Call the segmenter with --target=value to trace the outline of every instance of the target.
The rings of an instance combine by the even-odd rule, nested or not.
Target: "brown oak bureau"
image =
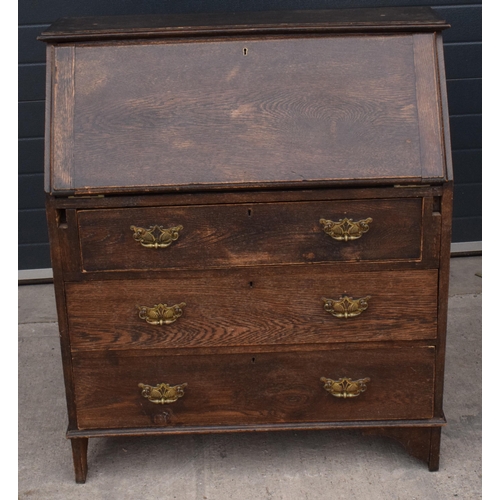
[[[449,26],[428,8],[377,9],[66,19],[59,20],[40,37],[47,45],[46,171],[47,209],[69,419],[67,435],[71,440],[77,483],[86,481],[88,437],[312,429],[358,429],[395,438],[433,470],[438,469],[441,428],[446,421],[442,410],[452,197],[452,173],[441,31]]]

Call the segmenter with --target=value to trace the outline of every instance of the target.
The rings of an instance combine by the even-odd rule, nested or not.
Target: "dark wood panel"
[[[48,240],[47,220],[46,219],[45,209],[37,209],[33,210],[23,210],[18,213],[18,244],[28,244],[39,243],[46,244]]]
[[[209,34],[243,34],[263,34],[287,32],[307,33],[314,32],[343,32],[362,31],[366,33],[376,31],[384,32],[395,31],[430,31],[446,29],[448,25],[428,7],[415,7],[411,8],[377,8],[365,9],[291,10],[269,11],[269,8],[259,12],[206,13],[202,14],[126,16],[74,18],[64,18],[57,21],[42,35],[41,39],[55,41],[133,37],[167,36]]]
[[[58,197],[53,199],[56,208],[70,208],[80,210],[93,209],[155,207],[179,206],[236,204],[249,203],[269,203],[333,201],[383,199],[416,198],[423,198],[441,196],[443,191],[440,185],[415,186],[397,185],[399,186],[381,187],[333,188],[285,190],[214,191],[206,191],[193,193],[181,192],[172,192],[167,195],[153,192],[131,196],[88,196]]]
[[[394,260],[422,259],[422,198],[409,198],[392,200],[355,200],[290,203],[194,206],[190,207],[149,208],[78,211],[78,221],[83,267],[85,271],[186,268],[199,269],[214,267],[245,266],[334,261]],[[370,229],[356,241],[337,241],[326,234],[319,220],[326,219],[337,222],[346,218],[356,221],[371,218]],[[133,226],[147,229],[156,225],[170,228],[182,226],[178,239],[166,248],[146,248],[134,239]]]
[[[436,35],[436,58],[437,66],[436,70],[438,77],[438,82],[440,97],[440,114],[442,131],[443,149],[443,160],[445,167],[446,175],[446,179],[449,183],[453,181],[452,157],[452,151],[450,134],[449,113],[446,84],[444,50],[442,38],[442,34],[440,33]]]
[[[481,183],[482,179],[482,151],[478,149],[479,150],[459,150],[453,152],[453,164],[455,176],[455,182],[458,184]]]
[[[453,218],[452,235],[452,241],[455,242],[482,241],[482,217],[465,217],[463,218]]]
[[[36,138],[44,136],[45,101],[36,101],[34,102],[20,102],[18,105],[18,138]]]
[[[44,138],[38,138],[36,139],[22,139],[18,141],[18,158],[19,174],[24,174],[43,173],[44,163],[43,164],[44,152]]]
[[[69,439],[78,438],[148,436],[160,436],[194,434],[222,434],[248,432],[262,432],[314,430],[344,430],[359,431],[363,434],[374,435],[379,431],[379,435],[396,439],[401,438],[400,444],[414,457],[424,459],[412,451],[412,445],[420,446],[421,440],[413,436],[420,430],[428,436],[431,429],[446,426],[445,418],[430,418],[432,419],[404,420],[405,427],[401,427],[400,421],[396,420],[375,421],[335,422],[294,423],[238,425],[228,426],[197,426],[140,428],[104,429],[69,429],[66,434]],[[416,438],[416,443],[409,441],[410,437]],[[395,432],[391,433],[392,428]]]
[[[137,358],[108,352],[99,357],[73,356],[78,428],[167,427],[194,425],[227,425],[293,422],[359,421],[368,420],[432,418],[433,414],[434,348],[375,349],[297,353],[270,353],[210,356],[187,356]],[[355,380],[369,377],[366,391],[357,397],[342,399],[331,396],[323,387],[320,377],[335,379],[347,377]],[[176,385],[187,383],[184,395],[172,404],[161,405],[152,403],[142,396],[138,383],[155,386],[161,383]]]
[[[443,162],[443,144],[435,138],[440,137],[440,132],[442,128],[440,115],[441,111],[436,83],[438,81],[435,36],[430,34],[420,34],[413,35],[416,85],[416,93],[419,123],[419,138],[421,153],[421,174],[423,178],[445,177],[445,166]]]
[[[70,283],[66,286],[70,331],[73,349],[125,349],[135,346],[145,348],[158,346],[169,347],[199,347],[271,344],[358,342],[365,341],[430,339],[436,337],[436,322],[437,274],[435,270],[419,271],[368,272],[364,273],[335,271],[326,266],[303,266],[291,268],[276,267],[173,273],[169,279],[132,280]],[[338,318],[325,311],[323,298],[337,300],[346,294],[355,299],[370,296],[368,309],[354,318]],[[152,325],[139,318],[138,306],[152,307],[161,303],[170,306],[185,302],[182,317],[170,325]]]
[[[46,199],[46,204],[50,243],[50,254],[53,266],[54,290],[55,294],[58,325],[61,347],[61,352],[63,363],[63,372],[65,384],[66,401],[68,414],[68,429],[76,429],[76,407],[74,395],[73,373],[70,346],[65,296],[65,285],[61,271],[71,265],[71,257],[67,252],[63,235],[65,234],[56,214],[53,205],[53,201],[47,194]]]
[[[481,149],[482,145],[482,115],[465,115],[463,116],[451,116],[450,118],[451,140],[453,149]]]
[[[51,134],[46,136],[46,150],[51,152],[46,158],[46,177],[45,190],[50,191],[49,178],[54,186],[61,185],[71,187],[73,183],[74,153],[73,143],[74,135],[75,76],[75,47],[71,45],[55,47],[51,54],[51,71],[57,74],[57,79],[54,78],[51,95],[50,112]],[[53,79],[52,75],[48,73],[47,77]]]
[[[53,120],[53,87],[55,87],[57,83],[57,74],[55,64],[55,46],[47,46],[46,48],[47,68],[45,89],[46,87],[45,108],[45,126],[44,149],[44,189],[46,193],[50,192],[50,183],[53,157],[52,150],[53,130],[52,126]],[[64,80],[65,75],[63,71],[62,75]],[[57,145],[57,139],[53,141]]]
[[[470,44],[461,44],[445,45],[444,50],[446,66],[446,75],[448,79],[481,78],[482,74],[482,43],[472,43]]]
[[[26,101],[45,100],[45,74],[46,68],[45,64],[36,64],[34,65],[22,65],[18,67],[18,97],[19,101]]]
[[[69,160],[54,161],[55,189],[99,187],[109,191],[118,186],[204,185],[300,182],[322,179],[419,178],[421,174],[413,63],[413,45],[410,37],[365,37],[322,39],[233,42],[214,42],[202,44],[164,44],[77,48],[75,85],[81,89],[74,112],[74,149],[65,141],[69,158],[74,157],[74,176]],[[187,58],[194,62],[185,71],[172,73],[169,69]],[[155,78],[143,79],[151,63],[158,69]],[[69,116],[58,125],[66,134],[71,121]],[[62,110],[56,105],[59,94],[56,88],[55,120]],[[70,100],[71,91],[61,85],[61,92]],[[422,148],[430,151],[434,145],[422,140]],[[443,172],[435,171],[428,177],[439,177]],[[285,80],[290,83],[284,88],[280,83]],[[391,50],[381,50],[389,43]]]
[[[437,13],[441,18],[451,25],[451,28],[443,32],[443,39],[445,43],[454,42],[476,42],[482,40],[482,9],[481,5],[469,5],[456,7],[452,5],[433,7],[433,11]]]
[[[248,346],[221,346],[190,348],[189,350],[182,348],[165,348],[161,347],[143,348],[137,348],[122,350],[105,349],[95,350],[71,350],[75,356],[82,355],[89,358],[101,358],[104,352],[117,353],[133,357],[152,357],[168,355],[168,356],[201,355],[212,355],[216,356],[228,354],[239,354],[248,352],[249,350],[253,353],[290,353],[319,352],[330,351],[334,349],[356,350],[368,348],[373,349],[380,349],[393,348],[397,349],[411,346],[412,348],[435,347],[437,343],[437,339],[423,339],[425,340],[401,341],[383,341],[363,343],[350,342],[342,343],[300,344],[267,344]]]
[[[453,193],[453,184],[450,182],[443,185],[443,197],[441,201],[442,206],[441,213],[441,221],[442,225],[441,234],[441,247],[439,267],[438,304],[438,332],[436,348],[436,369],[435,373],[436,381],[435,387],[434,402],[436,410],[436,416],[444,416],[443,407],[446,344],[448,315],[450,267],[451,232],[453,209],[452,203]],[[430,471],[432,462],[437,467],[438,456],[436,460],[431,458],[429,465]]]
[[[452,80],[447,82],[449,110],[450,115],[479,114],[482,112],[482,79],[467,79],[463,80]]]
[[[392,261],[368,262],[356,262],[348,263],[339,261],[326,264],[315,264],[315,266],[322,266],[326,265],[331,267],[332,274],[345,271],[347,265],[354,272],[361,272],[378,271],[382,272],[390,270],[424,270],[429,269],[430,264],[426,265],[421,261],[408,261],[396,262]],[[131,280],[148,280],[151,276],[151,271],[115,271],[107,273],[83,273],[77,270],[69,269],[64,271],[64,277],[66,281],[75,283],[80,282],[112,281]],[[169,279],[173,270],[155,270],[154,273],[156,279]],[[307,265],[290,265],[285,268],[304,267]],[[433,264],[435,267],[439,259],[435,257]],[[78,255],[73,262],[78,264],[79,260]],[[439,245],[439,239],[431,243]],[[439,214],[434,218],[439,219]],[[249,268],[237,268],[243,270]],[[270,265],[265,268],[270,268]]]
[[[42,209],[45,205],[45,197],[43,187],[43,181],[44,177],[43,174],[31,174],[27,175],[18,176],[18,195],[19,209]]]

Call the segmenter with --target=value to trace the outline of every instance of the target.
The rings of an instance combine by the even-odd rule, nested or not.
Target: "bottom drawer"
[[[433,346],[374,349],[339,349],[320,351],[246,353],[242,354],[164,355],[164,351],[151,351],[146,355],[133,352],[78,353],[73,361],[78,429],[129,428],[183,426],[240,425],[311,422],[381,420],[398,419],[424,419],[433,417],[434,365],[435,355]],[[329,383],[321,378],[339,381],[345,377],[353,381],[364,380],[365,390],[355,397],[356,390],[364,388],[362,383],[351,386],[346,382],[330,385],[334,396],[324,388]],[[159,384],[178,385],[177,391]]]

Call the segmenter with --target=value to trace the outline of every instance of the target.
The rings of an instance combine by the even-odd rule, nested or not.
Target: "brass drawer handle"
[[[346,318],[344,319],[355,317],[359,315],[368,308],[368,300],[372,297],[368,295],[368,296],[357,299],[353,299],[352,297],[344,296],[340,297],[339,300],[335,300],[326,298],[322,298],[325,310],[337,318]]]
[[[338,380],[332,380],[321,376],[320,381],[324,383],[324,389],[332,395],[332,396],[340,398],[350,398],[359,396],[361,393],[367,391],[366,383],[370,382],[370,378],[365,378],[354,381],[352,379],[344,377]]]
[[[354,222],[352,219],[345,218],[336,222],[330,220],[322,219],[319,221],[323,226],[323,231],[337,241],[345,241],[345,242],[358,239],[369,230],[369,225],[373,220],[372,218],[368,218]]]
[[[130,229],[134,232],[133,236],[134,240],[138,242],[143,246],[147,248],[166,248],[179,238],[179,233],[183,228],[182,224],[168,229],[163,229],[163,226],[154,225],[146,229],[132,225]]]
[[[177,319],[181,317],[183,313],[183,309],[186,305],[186,303],[182,302],[180,304],[176,304],[172,306],[167,306],[167,304],[158,304],[151,307],[136,305],[139,310],[139,318],[145,320],[147,323],[155,325],[166,325],[174,323]]]
[[[187,386],[187,383],[174,386],[164,383],[159,384],[154,387],[146,384],[139,383],[138,385],[141,390],[142,388],[141,395],[153,403],[158,404],[165,404],[172,403],[184,396],[184,390]]]

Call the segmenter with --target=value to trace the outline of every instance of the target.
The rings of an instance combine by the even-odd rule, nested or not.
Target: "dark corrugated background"
[[[481,35],[481,2],[471,0],[260,0],[86,0],[19,0],[19,220],[19,269],[50,268],[48,239],[44,210],[43,177],[43,153],[45,78],[45,44],[37,41],[36,37],[59,17],[84,16],[185,13],[192,12],[215,12],[374,7],[430,5],[442,17],[452,24],[452,28],[444,32],[445,56],[455,179],[455,192],[453,234],[453,242],[481,241],[481,58],[482,54]]]

